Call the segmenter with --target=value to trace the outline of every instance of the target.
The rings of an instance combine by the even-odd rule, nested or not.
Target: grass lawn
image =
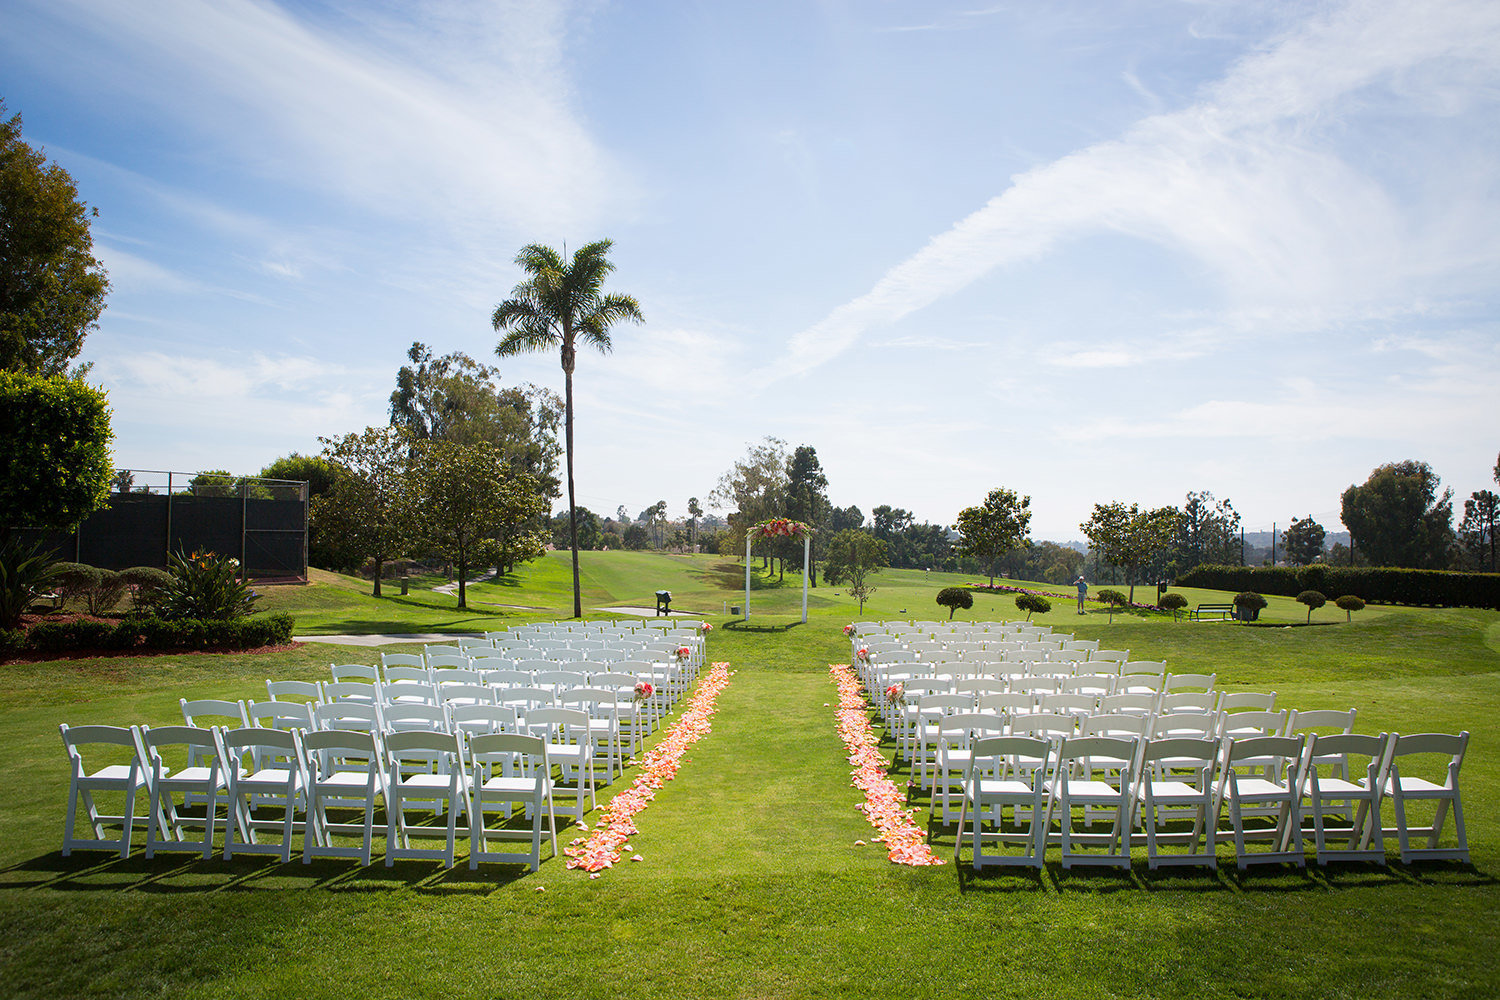
[[[632,553],[584,554],[588,607],[649,603],[659,586],[715,624],[708,653],[735,668],[710,733],[689,751],[679,773],[638,817],[633,846],[645,858],[592,879],[551,859],[533,876],[512,865],[445,871],[433,863],[279,862],[262,857],[204,862],[186,854],[121,860],[94,851],[59,857],[67,775],[56,724],[179,722],[178,697],[260,697],[266,677],[325,677],[328,662],[374,661],[373,652],[313,643],[284,654],[112,658],[3,666],[0,787],[0,988],[5,996],[218,997],[686,997],[929,996],[1038,997],[1493,997],[1500,993],[1500,740],[1491,721],[1500,705],[1500,612],[1370,607],[1349,622],[1327,607],[1305,628],[1306,608],[1274,597],[1259,626],[1172,622],[1160,616],[1077,614],[1061,599],[1044,621],[1180,671],[1217,671],[1221,687],[1277,691],[1287,707],[1358,707],[1361,731],[1471,731],[1462,784],[1474,865],[1336,865],[1328,870],[1200,871],[1101,873],[1050,865],[1040,876],[891,866],[860,812],[834,722],[828,663],[849,657],[840,628],[856,611],[836,587],[814,590],[809,623],[800,623],[801,580],[759,581],[747,622],[716,613],[744,578],[731,560]],[[295,610],[299,633],[490,629],[564,613],[572,598],[564,553],[551,555],[512,580],[474,586],[468,613],[430,593],[373,601],[365,583],[329,576],[310,587],[274,588],[266,603]],[[887,570],[863,618],[946,618],[932,595],[960,577]],[[961,618],[1018,618],[1011,599],[985,595]],[[930,828],[936,853],[950,857],[955,831]],[[490,609],[478,600],[547,610]]]

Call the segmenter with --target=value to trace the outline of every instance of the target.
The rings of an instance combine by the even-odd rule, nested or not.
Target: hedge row
[[[295,621],[286,611],[223,621],[211,621],[190,619],[170,621],[146,617],[130,617],[117,622],[80,620],[54,623],[40,622],[24,634],[17,631],[0,633],[0,651],[62,652],[74,649],[145,650],[169,650],[215,648],[252,648],[290,643]]]
[[[1500,574],[1390,568],[1310,566],[1302,567],[1252,567],[1201,565],[1176,579],[1177,586],[1242,592],[1246,591],[1290,597],[1308,590],[1317,590],[1330,599],[1351,594],[1371,603],[1428,606],[1500,608]]]

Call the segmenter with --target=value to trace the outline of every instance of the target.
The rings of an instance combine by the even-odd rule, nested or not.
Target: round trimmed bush
[[[1363,610],[1365,606],[1365,602],[1359,597],[1352,595],[1342,595],[1335,601],[1335,605],[1339,608],[1346,611],[1346,621],[1352,621],[1352,612]]]
[[[962,608],[966,610],[973,608],[973,595],[967,588],[959,587],[947,587],[939,591],[936,597],[936,603],[950,609],[950,621],[957,609]]]
[[[1171,612],[1175,621],[1181,611],[1187,608],[1189,603],[1183,595],[1175,593],[1167,593],[1159,599],[1158,606],[1167,611]]]
[[[1308,620],[1309,624],[1312,611],[1322,607],[1327,603],[1327,599],[1322,593],[1315,590],[1307,590],[1298,594],[1295,599],[1300,603],[1308,607]]]
[[[1018,595],[1015,599],[1015,603],[1018,609],[1027,612],[1027,621],[1029,621],[1032,613],[1048,613],[1051,609],[1051,603],[1045,598],[1036,594],[1025,593]]]

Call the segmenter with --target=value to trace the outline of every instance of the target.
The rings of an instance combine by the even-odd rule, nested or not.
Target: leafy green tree
[[[510,467],[497,447],[486,442],[467,444],[443,440],[430,440],[419,445],[407,474],[407,495],[412,506],[411,521],[421,539],[453,563],[458,580],[458,607],[467,609],[466,582],[473,567],[494,563],[509,563],[535,557],[543,550],[544,538],[535,526],[547,514],[547,501],[534,475]]]
[[[831,508],[828,525],[830,533],[834,534],[847,529],[861,529],[865,523],[864,515],[858,506],[852,505],[846,508]]]
[[[1133,603],[1133,592],[1141,567],[1168,550],[1179,531],[1182,514],[1174,508],[1164,507],[1143,511],[1135,504],[1126,505],[1119,501],[1106,504],[1096,504],[1091,519],[1080,526],[1093,548],[1110,564],[1124,568],[1129,589],[1128,603]]]
[[[647,526],[651,533],[653,547],[659,550],[662,546],[662,526],[664,522],[667,508],[667,503],[664,499],[659,501],[642,511],[642,516],[646,521]]]
[[[1216,501],[1211,491],[1188,492],[1181,510],[1172,558],[1185,570],[1204,563],[1226,565],[1239,563],[1241,554],[1238,535],[1241,518],[1228,499]]]
[[[1309,624],[1312,611],[1322,607],[1328,602],[1324,594],[1315,590],[1305,590],[1297,595],[1295,599],[1300,603],[1304,604],[1308,609],[1307,620]]]
[[[783,514],[788,484],[785,441],[768,435],[761,443],[750,446],[745,457],[736,461],[728,472],[724,473],[708,498],[714,509],[730,511],[728,544],[743,551],[746,533],[753,524]]]
[[[1445,567],[1452,534],[1452,489],[1437,493],[1439,479],[1427,463],[1411,460],[1381,465],[1374,470],[1363,485],[1352,485],[1342,493],[1341,519],[1350,532],[1355,546],[1362,551],[1370,565],[1412,568],[1440,568]]]
[[[858,600],[861,615],[865,603],[874,591],[867,583],[868,577],[888,565],[888,552],[886,543],[867,531],[856,529],[844,529],[831,539],[825,551],[825,581],[831,585],[846,585],[851,595]]]
[[[1101,589],[1095,594],[1096,598],[1105,604],[1109,613],[1108,624],[1112,624],[1112,617],[1116,610],[1131,603],[1124,593],[1111,589]]]
[[[109,447],[112,438],[106,394],[80,380],[57,376],[41,377],[19,372],[0,371],[0,544],[13,529],[28,527],[69,530],[93,511],[107,505],[113,471]]]
[[[948,587],[940,590],[936,596],[936,603],[950,609],[950,621],[957,609],[962,608],[966,610],[973,608],[973,596],[971,591],[963,587]]]
[[[1323,553],[1323,545],[1326,534],[1324,528],[1310,516],[1305,519],[1294,518],[1282,536],[1286,560],[1289,564],[1303,566],[1313,564]]]
[[[996,561],[1008,551],[1027,543],[1030,515],[1030,496],[1020,497],[1015,491],[1005,488],[997,488],[990,491],[982,505],[963,509],[958,515],[957,527],[963,538],[959,551],[982,559],[988,564],[990,585],[994,582]]]
[[[1346,611],[1346,622],[1352,622],[1352,613],[1364,609],[1365,603],[1362,599],[1354,595],[1343,595],[1336,599],[1335,604],[1338,608]]]
[[[1045,598],[1036,594],[1024,593],[1016,596],[1015,603],[1018,609],[1026,612],[1026,619],[1029,623],[1032,613],[1038,613],[1045,614],[1051,611],[1051,603]]]
[[[435,359],[426,345],[416,341],[408,351],[409,364],[398,369],[396,387],[390,398],[391,424],[405,431],[415,442],[442,440],[465,444],[489,443],[498,449],[509,466],[536,476],[549,497],[557,495],[557,461],[561,449],[556,438],[563,402],[550,391],[530,385],[506,388],[500,384],[500,369],[480,364],[459,351]]]
[[[809,587],[817,588],[816,564],[820,554],[820,536],[827,527],[831,506],[826,495],[828,481],[813,446],[801,445],[795,449],[787,462],[787,486],[784,513],[788,518],[810,524],[816,531],[810,538],[809,561]],[[785,543],[791,551],[801,547],[795,540],[789,540]]]
[[[622,542],[625,548],[632,551],[644,550],[649,544],[649,534],[645,527],[638,523],[631,523],[625,527],[622,537]]]
[[[702,517],[704,512],[697,497],[690,497],[687,504],[690,520],[690,545],[696,550],[698,543],[698,519]]]
[[[1179,613],[1188,606],[1188,601],[1183,595],[1175,593],[1166,593],[1159,599],[1158,606],[1172,613],[1174,622],[1178,620]]]
[[[1496,531],[1500,524],[1500,496],[1489,490],[1480,490],[1471,494],[1464,504],[1464,515],[1459,528],[1459,535],[1465,550],[1476,567],[1494,572],[1497,568],[1497,550]]]
[[[0,100],[0,369],[47,376],[65,374],[104,308],[109,283],[104,268],[93,255],[89,218],[98,214],[79,199],[72,177],[55,162],[47,163],[42,152],[23,141],[21,114],[7,118],[4,102]]]
[[[600,240],[581,247],[569,261],[549,247],[533,243],[522,249],[515,262],[530,276],[512,290],[512,297],[498,305],[491,316],[495,332],[507,331],[495,350],[501,358],[529,351],[558,349],[565,378],[564,411],[566,470],[573,576],[574,618],[582,618],[581,591],[576,522],[571,515],[576,506],[573,419],[573,378],[579,341],[606,354],[612,349],[609,328],[623,321],[644,322],[638,302],[630,295],[603,292],[603,282],[615,267],[607,258],[613,241]]]
[[[192,495],[199,497],[233,497],[238,495],[237,476],[225,470],[206,470],[198,473],[188,482]]]
[[[598,550],[604,543],[604,533],[600,518],[586,507],[579,507],[575,512],[580,548],[585,551]],[[560,550],[567,547],[570,521],[567,512],[563,511],[553,516],[551,523],[553,546]]]
[[[311,523],[341,551],[349,553],[356,566],[367,559],[374,561],[373,596],[380,597],[383,564],[405,554],[412,537],[407,475],[411,453],[410,441],[401,431],[390,427],[371,427],[358,434],[347,434],[340,438],[321,438],[325,456],[338,472],[329,490],[312,504]]]

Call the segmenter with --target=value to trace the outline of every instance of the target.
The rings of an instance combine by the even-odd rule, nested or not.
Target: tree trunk
[[[569,517],[569,535],[571,554],[573,585],[573,618],[582,619],[580,577],[574,472],[573,393],[571,367],[565,365],[565,436]]]
[[[378,598],[382,597],[381,586],[381,578],[383,570],[383,560],[376,558],[374,563],[373,597]]]
[[[467,609],[466,597],[467,557],[461,543],[457,562],[458,580],[458,608]]]

